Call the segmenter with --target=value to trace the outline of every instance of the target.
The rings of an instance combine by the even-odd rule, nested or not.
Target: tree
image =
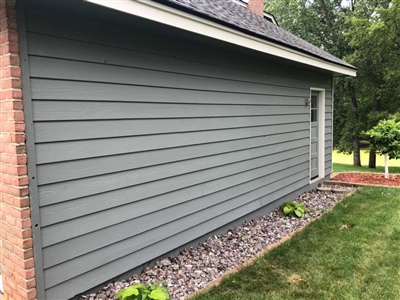
[[[380,155],[385,155],[385,178],[389,178],[388,159],[400,159],[400,122],[399,122],[393,118],[392,119],[380,121],[376,126],[364,133],[370,139],[370,148]]]
[[[266,10],[273,13],[282,27],[330,53],[351,63],[359,68],[358,78],[335,78],[334,135],[334,147],[340,151],[348,153],[354,153],[354,165],[361,165],[360,154],[360,143],[363,138],[362,132],[371,128],[391,113],[398,110],[400,106],[400,88],[398,83],[400,79],[399,52],[400,39],[399,35],[400,21],[399,0],[352,0],[348,1],[330,0],[270,0],[266,6]],[[369,167],[374,167],[375,154],[371,151]]]
[[[376,1],[364,0],[360,0],[355,8],[354,14],[346,21],[349,25],[348,30],[345,35],[352,50],[351,54],[346,57],[347,61],[359,67],[358,76],[354,84],[361,112],[362,120],[359,120],[359,129],[364,130],[371,128],[395,109],[398,109],[391,103],[399,103],[399,98],[394,91],[397,85],[394,85],[388,82],[389,77],[385,75],[392,70],[394,65],[398,64],[399,60],[398,53],[396,56],[396,50],[392,35],[397,33],[388,25],[387,21],[393,21],[399,18],[397,13],[392,9],[396,7],[390,1],[384,0]],[[376,159],[375,152],[370,150],[369,167],[376,168]]]

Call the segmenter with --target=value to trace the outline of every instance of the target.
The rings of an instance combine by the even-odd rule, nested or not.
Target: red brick
[[[1,71],[1,78],[6,79],[4,78],[19,77],[21,76],[21,69],[18,67],[14,67],[10,66],[8,67],[7,67],[2,70]],[[3,49],[4,51],[4,48]]]
[[[10,164],[16,166],[25,166],[27,163],[27,158],[26,154],[14,155],[15,154],[11,155],[10,156]],[[12,140],[25,140],[25,134],[23,133],[17,133],[13,136]],[[15,143],[14,141],[10,141],[13,143]],[[19,143],[17,142],[18,144],[22,144],[24,143]]]
[[[27,186],[28,184],[28,180],[27,176],[20,177],[7,174],[3,174],[1,178],[0,177],[0,181],[7,185],[16,186]],[[8,204],[14,204],[14,206],[16,202],[13,202]],[[11,195],[6,195],[9,196]],[[18,207],[20,207],[19,205]]]
[[[8,53],[8,54],[3,55],[1,59],[1,67],[17,66],[18,67],[20,66],[20,62],[19,57],[17,54]]]
[[[9,133],[24,132],[25,130],[25,124],[23,123],[10,123],[10,121],[8,119],[8,113],[1,113],[6,117],[1,119],[5,120],[2,125],[2,127],[1,129],[3,133]],[[13,150],[9,150],[11,151],[6,151],[9,153]]]
[[[13,295],[13,300],[26,300],[28,299],[26,294],[21,295],[20,293],[22,292],[15,291]],[[17,288],[18,290],[18,287]]]
[[[22,91],[20,90],[8,90],[6,91],[5,92],[5,96],[4,96],[5,98],[3,99],[22,99]]]
[[[13,279],[15,278],[10,278],[6,277],[5,282],[12,290],[16,290],[16,283]]]
[[[16,255],[17,256],[23,259],[28,259],[33,257],[33,250],[31,249],[27,250],[19,249],[21,248],[14,247],[13,250]]]
[[[16,268],[15,264],[12,260],[8,259],[6,259],[4,260],[2,265],[4,265],[7,269],[8,267],[9,271],[14,272]]]
[[[2,53],[6,54],[7,53],[12,53],[16,54],[19,53],[19,44],[14,42],[10,42],[3,44]]]
[[[10,186],[9,184],[8,189],[8,195],[10,195],[16,197],[24,197],[28,195],[29,194],[29,190],[28,187],[22,187]]]
[[[34,266],[34,259],[32,258],[26,259],[28,260],[22,259],[14,255],[12,255],[11,260],[14,264],[15,266],[20,268],[24,270],[29,270],[33,268]],[[25,277],[24,279],[26,279]]]
[[[25,121],[23,111],[21,84],[21,75],[16,13],[15,6],[16,0],[0,0],[0,64],[1,68],[0,73],[0,123],[0,219],[0,242],[1,248],[0,257],[2,273],[4,280],[4,289],[7,297],[11,300],[28,300],[37,298],[33,255],[32,222],[30,218],[29,193],[27,171],[27,159],[25,141]]]
[[[16,223],[15,226],[20,229],[28,229],[32,227],[32,222],[30,218],[25,218],[27,219],[16,219]],[[24,248],[26,248],[25,246]]]
[[[13,216],[17,218],[23,219],[31,217],[30,216],[30,208],[23,208],[21,209],[17,208],[13,208],[9,210],[9,213]]]
[[[15,300],[31,300],[36,299],[37,296],[36,289],[32,288],[33,289],[25,289],[18,286],[17,289],[17,291],[14,295]]]
[[[248,3],[248,9],[259,16],[263,17],[264,13],[264,0],[249,0]]]
[[[13,274],[12,278],[12,282],[13,282],[19,286],[26,290],[29,290],[35,287],[36,286],[36,282],[34,278],[32,279],[24,279],[19,276],[15,274]],[[16,290],[16,287],[15,288]]]
[[[20,230],[22,229],[15,227],[11,227],[10,230],[11,233],[15,236],[19,238],[24,239],[32,237],[32,230],[31,228],[27,229]]]
[[[15,201],[15,197],[13,197],[9,195],[3,195],[3,202],[10,205],[14,205]],[[4,209],[3,213],[5,214],[6,212]]]
[[[30,203],[30,201],[29,197],[25,197],[23,198],[15,198],[14,201],[14,206],[20,208],[29,207]],[[28,179],[26,176],[25,178],[21,178],[21,180],[24,179],[24,180],[28,181]],[[31,226],[32,225],[28,226],[31,227]]]
[[[12,226],[16,226],[17,224],[17,219],[14,217],[10,215],[6,215],[5,218],[6,216],[6,223]]]
[[[30,289],[27,294],[27,296],[29,300],[34,299],[36,299],[37,295],[37,293],[36,289]]]
[[[25,269],[20,267],[16,265],[15,266],[15,270],[16,274],[20,276],[24,279],[29,279],[34,278],[35,274],[35,272],[34,268],[29,269]]]
[[[0,149],[2,153],[17,154],[25,154],[26,152],[26,148],[24,144],[2,144]]]

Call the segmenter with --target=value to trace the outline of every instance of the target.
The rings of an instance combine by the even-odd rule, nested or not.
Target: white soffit
[[[205,36],[244,47],[275,56],[330,71],[337,74],[351,76],[356,76],[357,71],[353,69],[323,60],[301,52],[255,37],[193,15],[147,0],[126,0],[122,1],[114,0],[85,0],[85,1],[147,19],[182,29]]]

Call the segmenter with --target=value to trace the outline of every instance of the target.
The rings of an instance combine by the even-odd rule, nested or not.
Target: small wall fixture
[[[305,105],[309,106],[311,103],[311,98],[307,98],[303,99],[305,100]]]

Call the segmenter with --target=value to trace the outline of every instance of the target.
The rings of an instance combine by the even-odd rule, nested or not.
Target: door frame
[[[325,107],[326,103],[325,94],[325,89],[321,88],[311,87],[310,90],[310,99],[311,101],[311,96],[313,92],[318,93],[318,105],[317,103],[318,111],[318,121],[317,119],[318,125],[318,177],[311,179],[311,133],[312,135],[311,128],[311,103],[309,106],[309,116],[310,114],[309,123],[309,134],[310,132],[309,140],[310,138],[309,147],[309,176],[310,184],[315,182],[325,177]]]

